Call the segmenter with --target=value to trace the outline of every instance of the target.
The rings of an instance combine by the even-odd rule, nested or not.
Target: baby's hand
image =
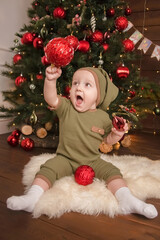
[[[46,72],[46,76],[47,80],[52,81],[52,80],[56,80],[61,76],[62,72],[63,71],[59,68],[50,66],[48,68],[47,66]]]

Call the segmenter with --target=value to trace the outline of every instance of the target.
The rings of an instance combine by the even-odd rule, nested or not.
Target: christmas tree
[[[53,0],[39,0],[33,2],[31,7],[28,11],[28,15],[31,19],[29,25],[24,25],[20,32],[16,34],[16,38],[12,49],[15,53],[13,60],[13,65],[5,64],[6,69],[2,74],[12,79],[15,83],[15,89],[3,92],[4,96],[4,100],[10,102],[13,106],[8,108],[1,106],[0,110],[3,114],[2,117],[13,117],[9,126],[14,126],[17,128],[24,125],[24,129],[23,133],[27,135],[34,133],[40,138],[43,138],[50,133],[58,135],[58,122],[54,112],[49,110],[43,96],[43,89],[46,67],[50,64],[45,55],[44,49],[50,40],[61,37],[70,39],[70,44],[74,45],[78,38],[78,45],[74,53],[74,58],[67,66],[63,67],[63,74],[58,80],[57,84],[58,94],[68,98],[73,74],[79,67],[90,66],[101,67],[108,72],[111,80],[119,87],[120,93],[118,98],[106,111],[110,114],[111,118],[115,114],[130,120],[134,129],[137,125],[138,118],[146,116],[146,112],[153,112],[156,103],[160,97],[160,92],[156,86],[141,78],[137,67],[134,63],[137,58],[133,42],[129,38],[127,29],[129,16],[131,14],[131,10],[127,3],[121,0],[108,0],[104,1],[100,0]]]

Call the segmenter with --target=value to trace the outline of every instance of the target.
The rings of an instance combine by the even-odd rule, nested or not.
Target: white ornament
[[[105,15],[102,19],[103,21],[107,21],[107,17]]]
[[[94,15],[93,13],[90,21],[92,32],[95,32],[96,26],[96,20]]]
[[[29,87],[31,90],[32,92],[36,87],[34,84],[30,84]]]

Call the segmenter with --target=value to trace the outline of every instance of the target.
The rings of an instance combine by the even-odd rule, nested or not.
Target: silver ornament
[[[30,84],[29,87],[31,91],[34,91],[36,87],[34,84]]]

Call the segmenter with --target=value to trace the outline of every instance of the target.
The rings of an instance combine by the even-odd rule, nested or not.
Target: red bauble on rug
[[[20,135],[21,135],[21,131],[17,129],[15,129],[12,133],[11,135],[18,139],[19,139]]]
[[[95,176],[95,172],[94,171],[90,166],[86,165],[81,165],[83,166],[78,167],[75,172],[75,180],[78,184],[83,185],[85,186],[90,184],[92,183]]]
[[[12,146],[13,147],[17,146],[19,143],[19,138],[18,138],[15,136],[11,134],[11,135],[8,136],[7,140],[8,144]]]
[[[34,145],[34,141],[30,138],[26,138],[21,141],[21,146],[24,150],[29,151],[33,149]]]

